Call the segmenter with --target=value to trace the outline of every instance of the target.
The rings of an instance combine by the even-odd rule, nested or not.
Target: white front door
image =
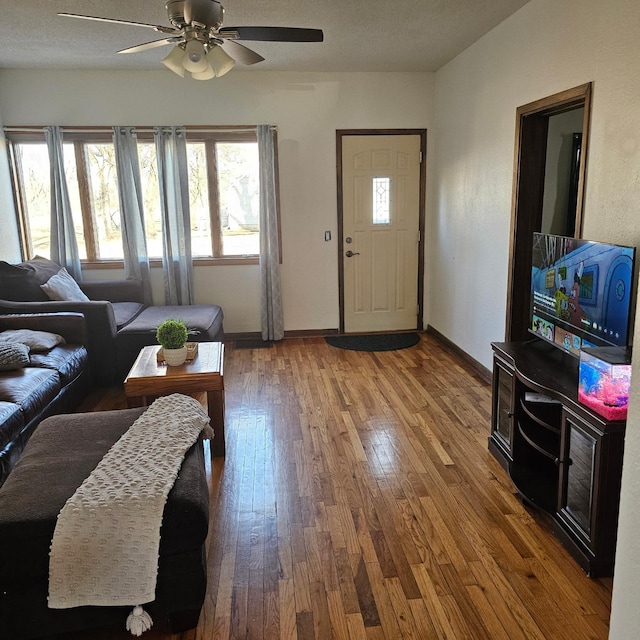
[[[417,135],[344,135],[342,139],[342,237],[344,328],[345,333],[416,329],[418,325],[418,292],[421,137]]]

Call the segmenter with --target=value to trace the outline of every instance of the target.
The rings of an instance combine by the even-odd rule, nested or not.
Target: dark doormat
[[[418,333],[395,333],[393,334],[349,335],[333,336],[324,338],[328,344],[335,347],[348,350],[365,351],[384,351],[404,349],[416,345],[420,340]]]
[[[234,340],[234,348],[239,349],[248,349],[271,348],[273,345],[273,341],[264,341],[261,339],[248,339],[244,340]]]

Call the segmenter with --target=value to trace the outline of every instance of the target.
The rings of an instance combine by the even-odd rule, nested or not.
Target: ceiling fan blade
[[[173,28],[160,25],[153,25],[144,23],[115,19],[68,13],[58,13],[59,16],[90,20],[104,22],[137,26],[154,29],[157,32],[170,34],[171,33],[177,33],[180,31]]]
[[[241,27],[225,27],[220,29],[218,33],[221,37],[225,37],[225,34],[229,33],[229,38],[233,37],[232,33],[237,33],[237,39],[243,40],[264,41],[297,42],[323,42],[323,31],[319,29],[280,27],[256,26],[243,26]]]
[[[243,45],[230,39],[225,39],[222,45],[223,49],[237,61],[245,65],[250,65],[258,63],[264,60],[262,56],[254,51]]]
[[[158,47],[163,46],[177,42],[182,39],[179,37],[169,37],[171,38],[166,38],[141,44],[128,48],[117,51],[118,54],[127,53],[135,53]]]
[[[222,5],[215,0],[184,0],[184,5],[183,9],[185,24],[191,24],[194,22],[207,26],[209,28],[217,28],[222,24],[223,12]]]

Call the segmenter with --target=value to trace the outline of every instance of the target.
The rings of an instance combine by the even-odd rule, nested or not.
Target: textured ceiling
[[[227,0],[224,26],[282,26],[319,28],[324,30],[324,43],[288,43],[242,42],[267,58],[251,70],[324,71],[432,71],[436,70],[525,4],[526,0]],[[72,19],[57,16],[57,12],[76,13],[169,26],[163,0],[16,0],[12,2],[3,0],[0,28],[0,68],[157,69],[168,48],[158,48],[135,54],[115,54],[117,50],[161,38],[161,34],[141,27]]]

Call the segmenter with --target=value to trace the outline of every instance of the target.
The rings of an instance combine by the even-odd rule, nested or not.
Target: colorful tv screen
[[[635,248],[534,232],[533,243],[531,284],[531,322],[529,330],[535,335],[577,357],[582,346],[624,346],[628,345],[632,306],[632,292],[635,256]]]

